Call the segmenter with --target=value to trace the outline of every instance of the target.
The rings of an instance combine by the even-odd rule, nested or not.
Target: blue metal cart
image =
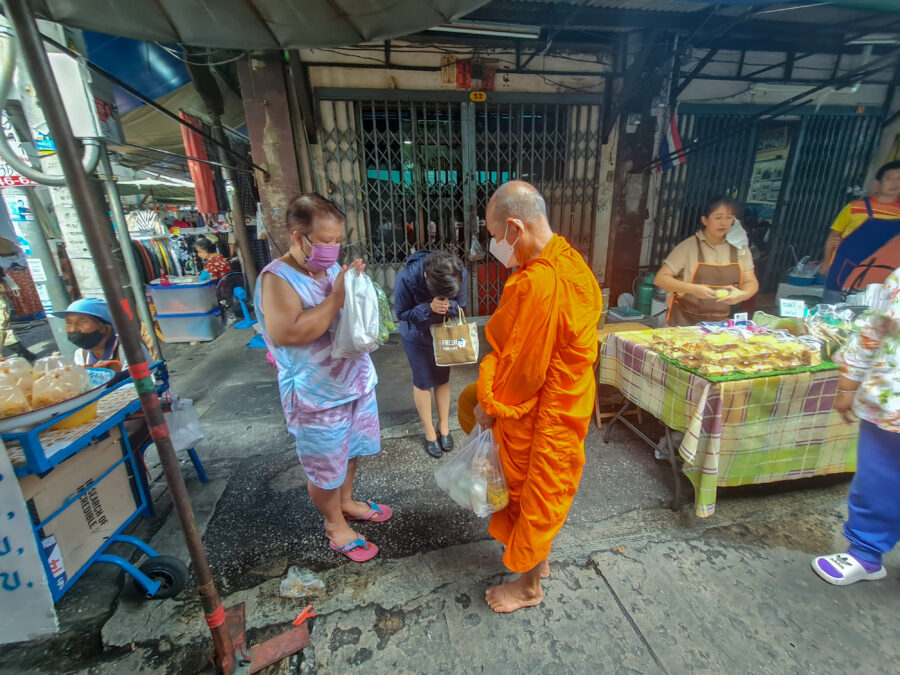
[[[139,448],[132,447],[125,421],[142,409],[131,379],[126,378],[114,383],[94,401],[98,407],[97,417],[84,425],[57,431],[49,429],[63,419],[82,410],[84,406],[59,416],[26,431],[2,434],[3,439],[11,456],[16,474],[20,477],[31,475],[44,476],[66,460],[118,430],[122,454],[121,458],[77,492],[67,496],[56,510],[45,516],[32,518],[32,527],[54,601],[58,601],[94,562],[115,564],[129,574],[138,588],[152,598],[171,598],[181,592],[189,579],[188,569],[180,559],[161,555],[143,541],[124,532],[138,516],[149,516],[153,511],[145,466],[140,455],[152,442],[148,440]],[[45,546],[44,530],[67,509],[82,500],[122,465],[126,466],[134,499],[134,509],[79,569],[62,577],[54,567],[51,552]],[[106,553],[112,543],[130,544],[149,557],[139,568],[119,555]],[[163,362],[153,366],[160,394],[168,388],[168,374]],[[193,448],[188,451],[202,483],[206,481],[206,475]]]

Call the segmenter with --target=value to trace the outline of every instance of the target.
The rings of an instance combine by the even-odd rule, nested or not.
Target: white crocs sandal
[[[843,586],[852,584],[862,580],[874,581],[886,578],[887,572],[883,565],[877,570],[873,572],[867,572],[857,559],[845,552],[815,558],[810,565],[819,577],[832,585]]]

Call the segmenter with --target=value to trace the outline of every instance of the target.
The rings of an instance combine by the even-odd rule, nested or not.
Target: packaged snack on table
[[[32,396],[32,405],[36,409],[68,400],[85,392],[91,388],[90,378],[83,367],[73,365],[71,366],[51,370],[35,381]]]
[[[31,411],[31,407],[24,393],[18,386],[12,385],[0,385],[0,418],[4,418],[10,417]]]
[[[739,343],[740,338],[735,333],[723,331],[718,333],[707,335],[704,342],[709,348],[722,351],[726,351],[731,350],[736,347]]]
[[[0,362],[0,374],[6,375],[10,383],[21,388],[22,392],[28,397],[31,395],[33,383],[33,376],[31,364],[24,357],[11,357]]]
[[[33,367],[34,379],[37,380],[48,372],[60,369],[75,367],[74,360],[69,357],[63,356],[58,353],[55,353],[50,356],[41,358],[36,360]]]

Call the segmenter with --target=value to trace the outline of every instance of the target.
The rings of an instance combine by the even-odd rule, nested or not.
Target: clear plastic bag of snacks
[[[463,448],[434,473],[438,486],[460,505],[471,510],[479,517],[485,517],[505,508],[509,501],[509,491],[500,462],[498,448],[491,429],[484,429],[476,425]]]
[[[0,374],[7,376],[4,384],[10,383],[21,388],[26,397],[30,397],[32,391],[33,379],[32,366],[24,357],[11,357],[0,362]]]
[[[32,395],[32,404],[35,409],[41,408],[71,399],[91,389],[91,383],[87,372],[83,367],[74,365],[47,371],[44,375],[35,380]]]
[[[31,411],[31,407],[26,396],[18,386],[12,385],[0,385],[0,418],[4,419],[10,417]]]
[[[33,369],[34,379],[37,380],[48,372],[60,369],[75,367],[74,359],[55,353],[50,356],[37,359],[34,364]]]

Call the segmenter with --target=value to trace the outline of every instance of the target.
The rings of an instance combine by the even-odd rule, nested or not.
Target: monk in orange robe
[[[492,197],[486,211],[486,224],[492,238],[490,250],[506,267],[518,267],[505,286],[500,303],[486,327],[486,336],[493,349],[481,362],[477,390],[476,420],[483,426],[492,426],[510,491],[509,506],[491,517],[490,534],[506,546],[503,563],[520,577],[511,582],[486,589],[486,601],[495,612],[509,612],[542,602],[541,578],[549,576],[548,556],[554,538],[564,523],[578,487],[585,459],[584,445],[595,396],[593,365],[597,357],[596,331],[602,308],[602,297],[597,282],[581,255],[562,237],[551,232],[542,195],[528,183],[514,181],[502,185]]]

